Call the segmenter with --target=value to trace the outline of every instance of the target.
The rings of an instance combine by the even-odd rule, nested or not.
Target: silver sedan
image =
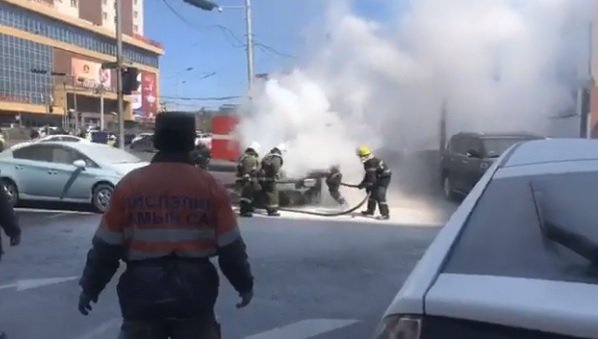
[[[11,199],[11,203],[15,205],[21,200],[60,202],[90,203],[96,211],[102,212],[106,209],[114,187],[124,175],[134,169],[147,165],[148,163],[127,152],[106,145],[80,142],[44,142],[35,143],[0,153],[0,175],[5,188]]]

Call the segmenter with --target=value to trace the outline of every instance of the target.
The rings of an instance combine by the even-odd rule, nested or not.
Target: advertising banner
[[[145,114],[147,120],[153,120],[158,110],[157,85],[157,78],[155,73],[149,72],[141,72],[141,90],[142,110]]]
[[[101,63],[75,58],[71,58],[71,73],[74,77],[75,85],[87,88],[98,88],[100,85],[107,89],[111,89],[111,71],[108,69],[102,69]]]

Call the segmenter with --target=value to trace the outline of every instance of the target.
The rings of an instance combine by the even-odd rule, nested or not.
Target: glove
[[[86,316],[87,316],[92,309],[91,302],[96,303],[97,303],[98,299],[97,295],[96,297],[90,295],[83,291],[82,291],[79,298],[78,308],[80,313]]]
[[[237,308],[243,308],[250,304],[251,301],[253,297],[253,291],[247,291],[249,292],[240,293],[241,302],[236,305]]]

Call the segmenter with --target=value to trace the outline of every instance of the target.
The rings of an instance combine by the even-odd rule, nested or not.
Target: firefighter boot
[[[365,216],[371,216],[374,214],[376,206],[376,202],[373,198],[369,198],[371,199],[368,199],[367,208],[366,210],[361,212],[362,215]]]
[[[276,209],[267,209],[267,212],[268,216],[273,216],[277,217],[281,215],[280,214]]]
[[[239,213],[241,217],[252,217],[252,210],[251,206],[248,202],[242,201],[240,204],[240,213]]]
[[[4,332],[0,332],[0,339],[7,339],[7,337],[5,333]]]
[[[380,219],[384,220],[388,220],[389,218],[389,208],[387,203],[385,202],[383,202],[379,204],[379,208],[381,216]]]
[[[349,208],[350,207],[346,200],[343,198],[341,202],[339,202],[339,204],[340,208],[344,210]]]

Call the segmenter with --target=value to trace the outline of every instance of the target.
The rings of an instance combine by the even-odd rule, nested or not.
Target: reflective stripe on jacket
[[[227,245],[241,238],[236,219],[226,190],[208,173],[185,164],[169,163],[152,163],[125,176],[117,186],[112,195],[109,209],[105,212],[95,237],[110,245],[119,245],[123,247],[123,260],[140,260],[175,255],[180,257],[205,258],[216,255],[219,248]],[[170,176],[164,173],[177,173]]]

